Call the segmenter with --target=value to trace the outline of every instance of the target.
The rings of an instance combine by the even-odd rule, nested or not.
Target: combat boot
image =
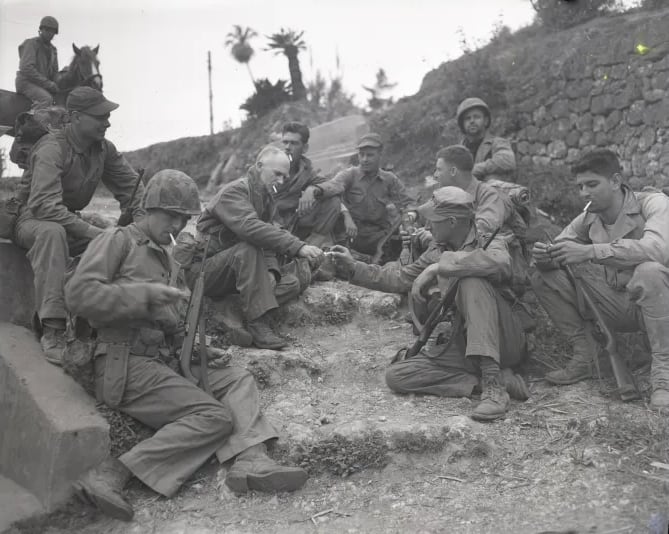
[[[482,379],[483,385],[481,397],[481,401],[473,410],[471,415],[472,419],[479,421],[490,421],[504,417],[509,406],[510,398],[501,380],[501,373],[496,373],[484,374]]]
[[[63,355],[66,345],[66,333],[65,329],[58,329],[47,326],[43,326],[43,332],[40,339],[40,343],[46,359],[49,363],[60,366],[62,365]]]
[[[530,392],[522,376],[515,374],[510,368],[504,368],[501,373],[501,379],[506,391],[512,399],[524,401],[530,398]]]
[[[233,491],[237,493],[244,493],[250,490],[269,492],[294,491],[301,488],[309,477],[306,471],[297,467],[282,466],[271,459],[267,456],[264,444],[260,444],[249,448],[239,455],[226,476],[225,483]]]
[[[215,319],[223,324],[228,335],[230,343],[242,347],[250,347],[253,343],[253,336],[244,328],[240,300],[239,295],[235,294],[226,296],[223,300],[217,301],[214,304],[216,312]]]
[[[646,332],[651,349],[652,362],[651,363],[650,380],[652,388],[652,393],[650,403],[650,408],[658,410],[669,410],[669,322],[666,318],[658,319],[650,318],[644,315],[644,321]]]
[[[544,378],[548,382],[555,385],[570,385],[593,377],[594,357],[598,357],[598,347],[588,328],[586,327],[583,338],[574,340],[573,358],[567,364],[565,368],[547,373]]]
[[[247,323],[247,330],[252,335],[255,346],[259,348],[266,349],[279,350],[287,346],[288,343],[273,332],[270,327],[265,316],[263,316]]]
[[[107,458],[98,467],[89,471],[74,484],[75,493],[83,499],[99,509],[105,514],[111,517],[125,521],[131,521],[134,514],[132,506],[123,499],[121,492],[131,476],[130,471],[117,458]]]

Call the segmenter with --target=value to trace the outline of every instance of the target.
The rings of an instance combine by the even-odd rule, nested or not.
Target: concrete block
[[[25,328],[0,321],[0,473],[18,483],[36,496],[47,510],[52,510],[71,496],[71,484],[85,472],[108,456],[110,445],[108,424],[97,411],[94,400],[85,391],[60,369],[46,362],[35,336]]]
[[[36,497],[11,480],[0,475],[0,532],[5,532],[14,522],[28,518],[42,513],[45,511],[41,504]]]
[[[8,240],[0,239],[0,321],[5,321],[26,326],[30,326],[35,304],[33,277],[33,272],[24,250],[18,247]]]

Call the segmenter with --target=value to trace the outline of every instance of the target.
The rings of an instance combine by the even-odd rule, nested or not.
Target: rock
[[[391,317],[397,314],[402,298],[400,295],[383,293],[374,291],[367,294],[362,295],[358,301],[358,310],[363,313],[384,317]]]
[[[644,128],[643,132],[639,139],[639,142],[637,148],[639,151],[644,152],[650,149],[655,142],[655,129],[651,127],[646,127],[648,128]]]
[[[644,100],[648,103],[652,103],[660,101],[664,99],[665,93],[662,89],[654,89],[648,90],[643,92],[643,96]]]
[[[566,137],[566,142],[567,146],[572,148],[578,146],[578,143],[580,138],[580,134],[577,130],[573,130],[569,132],[569,133]]]
[[[461,415],[453,416],[447,418],[444,422],[447,428],[448,428],[447,435],[449,439],[460,438],[470,434],[475,423],[472,419],[467,416]]]
[[[595,132],[600,132],[605,130],[606,121],[605,117],[601,115],[598,115],[594,117],[592,126],[592,130]]]
[[[560,140],[552,141],[548,146],[548,153],[550,157],[556,159],[560,159],[565,157],[567,153],[567,146],[564,141]]]
[[[627,112],[626,120],[629,125],[636,126],[642,124],[644,121],[644,117],[645,101],[637,101],[632,104]]]

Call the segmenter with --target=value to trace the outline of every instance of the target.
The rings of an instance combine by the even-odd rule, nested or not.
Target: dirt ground
[[[250,369],[259,381],[266,413],[280,430],[281,438],[272,454],[280,460],[301,464],[313,474],[304,488],[292,494],[235,496],[223,484],[225,469],[212,461],[195,474],[172,499],[161,498],[135,481],[128,491],[137,513],[132,524],[111,520],[74,501],[58,513],[17,524],[11,534],[68,533],[142,534],[147,533],[182,534],[291,532],[297,533],[480,532],[519,533],[562,532],[597,533],[667,532],[669,513],[669,422],[647,408],[648,392],[643,401],[624,404],[614,397],[611,379],[593,380],[567,387],[549,387],[541,378],[546,371],[564,361],[567,346],[539,310],[539,328],[532,337],[533,359],[525,371],[532,395],[525,403],[514,401],[505,419],[483,425],[467,417],[476,400],[393,395],[384,384],[384,370],[397,348],[412,340],[411,327],[403,320],[404,308],[395,300],[381,300],[378,293],[362,293],[341,282],[319,284],[311,293],[311,307],[301,314],[288,307],[279,328],[291,341],[291,347],[280,352],[232,348],[232,361]],[[372,305],[360,312],[360,303],[372,299]]]

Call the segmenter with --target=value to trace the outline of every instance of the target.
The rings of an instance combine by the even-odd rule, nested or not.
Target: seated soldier
[[[401,212],[406,210],[412,199],[406,192],[403,184],[396,175],[380,168],[382,145],[380,135],[371,132],[360,139],[357,146],[359,161],[359,165],[339,172],[332,180],[315,185],[314,197],[319,200],[338,196],[342,197],[342,216],[345,233],[354,250],[367,255],[374,255],[381,240],[392,230],[393,224],[400,220]],[[411,218],[415,220],[415,212],[407,212]]]
[[[598,357],[598,347],[586,320],[585,306],[561,265],[575,265],[578,278],[589,288],[601,313],[613,329],[626,332],[641,330],[647,334],[652,353],[651,382],[652,387],[651,408],[669,408],[669,208],[669,199],[662,193],[634,193],[623,182],[619,160],[615,153],[607,149],[598,149],[585,154],[572,167],[581,196],[587,202],[586,209],[573,220],[556,239],[554,244],[536,243],[532,252],[538,268],[531,282],[539,300],[556,326],[569,338],[573,345],[573,356],[565,368],[547,374],[545,379],[554,384],[571,384],[592,377],[594,358]]]
[[[445,187],[435,191],[433,198],[418,209],[419,214],[431,223],[435,239],[429,249],[414,263],[400,268],[395,264],[387,264],[383,267],[356,262],[344,247],[335,247],[332,252],[339,273],[348,278],[351,283],[372,289],[390,292],[405,292],[412,288],[412,298],[420,300],[425,289],[439,277],[439,288],[444,291],[444,279],[460,280],[456,300],[457,313],[463,318],[463,328],[454,329],[452,342],[425,348],[413,358],[391,364],[386,373],[388,387],[399,393],[418,393],[445,396],[469,396],[482,389],[481,401],[472,414],[473,418],[485,421],[503,417],[509,405],[509,394],[522,401],[528,398],[528,391],[521,377],[514,374],[509,368],[520,364],[526,353],[526,343],[520,320],[512,310],[507,295],[512,298],[506,285],[511,278],[512,262],[507,249],[507,238],[497,236],[485,251],[481,250],[474,224],[473,198],[459,188]]]
[[[241,308],[246,324],[246,329],[235,328],[233,343],[247,345],[246,337],[250,336],[257,347],[277,350],[286,346],[287,342],[271,330],[267,313],[301,292],[310,283],[310,273],[307,268],[308,280],[300,280],[295,276],[283,276],[275,254],[305,259],[317,266],[322,257],[321,248],[307,244],[294,235],[272,223],[275,207],[274,196],[289,174],[290,164],[288,156],[279,148],[268,144],[260,153],[256,162],[243,177],[224,185],[206,206],[197,223],[199,238],[197,261],[186,269],[186,278],[191,287],[195,282],[199,269],[205,238],[210,238],[208,256],[205,260],[205,276],[204,295],[216,299],[222,299],[234,292],[240,294]]]
[[[289,175],[282,185],[277,187],[278,191],[275,196],[277,220],[292,233],[310,244],[322,247],[334,246],[333,230],[340,213],[340,197],[332,197],[318,201],[314,195],[316,185],[327,180],[323,177],[318,175],[311,162],[304,154],[307,150],[310,133],[307,126],[298,122],[290,122],[283,125],[282,143],[286,152],[291,158]]]
[[[514,153],[508,140],[504,138],[494,136],[488,132],[491,122],[490,109],[484,101],[479,98],[467,98],[461,102],[458,107],[456,116],[459,128],[464,135],[462,142],[471,152],[474,159],[474,166],[471,173],[482,182],[492,178],[511,182],[515,181],[516,162]]]
[[[207,371],[213,397],[173,370],[162,360],[167,357],[166,339],[183,338],[181,310],[185,292],[167,284],[175,264],[166,246],[185,226],[189,218],[201,211],[198,190],[193,180],[180,171],[162,170],[148,182],[143,200],[147,215],[137,223],[107,231],[92,241],[65,290],[69,309],[88,320],[98,330],[94,362],[97,399],[156,430],[153,436],[140,442],[119,458],[109,458],[74,484],[77,492],[112,517],[129,521],[133,516],[133,508],[122,496],[123,487],[133,475],[155,491],[167,497],[173,496],[181,485],[214,454],[221,463],[235,459],[224,481],[234,491],[291,491],[302,487],[308,476],[303,469],[279,466],[266,455],[265,442],[277,437],[276,431],[261,413],[259,395],[253,376],[243,368],[193,369],[195,375]]]
[[[56,80],[58,68],[57,48],[50,43],[59,30],[58,20],[51,16],[46,16],[41,19],[37,37],[26,39],[19,47],[19,69],[16,74],[15,85],[17,93],[22,94],[31,100],[34,108],[46,108],[53,104],[55,96],[59,89]]]

